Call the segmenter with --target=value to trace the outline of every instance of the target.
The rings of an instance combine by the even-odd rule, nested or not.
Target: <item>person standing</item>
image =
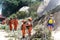
[[[32,18],[28,18],[27,26],[28,30],[29,37],[30,35],[31,37],[32,25]]]
[[[52,14],[51,14],[49,18],[47,23],[49,24],[47,25],[49,30],[52,31],[54,26],[55,21]]]
[[[12,31],[13,25],[12,27],[13,23],[13,19],[11,18],[10,17],[9,24],[10,31]]]
[[[16,31],[18,26],[18,19],[16,18],[13,19],[14,23],[13,22],[14,26],[14,30]]]
[[[21,27],[22,33],[22,37],[25,38],[26,31],[25,33],[26,27],[26,21],[24,20],[22,20],[22,24],[23,23]]]

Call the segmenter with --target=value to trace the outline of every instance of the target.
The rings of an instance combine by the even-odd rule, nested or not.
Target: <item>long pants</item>
[[[17,30],[17,25],[14,25],[14,30]]]
[[[12,29],[12,24],[8,25],[10,26],[10,32]]]
[[[22,32],[22,36],[26,37],[25,36],[25,30],[23,28]]]
[[[31,35],[32,27],[29,27],[28,31],[29,35]]]

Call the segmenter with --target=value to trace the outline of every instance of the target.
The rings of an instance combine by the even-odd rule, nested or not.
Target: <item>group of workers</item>
[[[32,18],[29,18],[28,21],[24,20],[22,21],[23,23],[21,27],[23,39],[24,37],[25,39],[26,29],[28,29],[28,35],[31,36],[32,25],[31,21],[32,23]]]
[[[14,30],[17,30],[18,22],[17,18],[12,18],[14,19],[10,18],[9,23],[9,27],[11,32],[12,31],[14,27]]]
[[[26,30],[27,28],[28,30],[28,35],[31,36],[32,25],[31,21],[32,23],[32,18],[30,18],[32,17],[28,18],[28,21],[24,20],[22,20],[21,30],[22,32],[22,37],[25,38]],[[18,22],[17,18],[12,18],[14,19],[10,18],[9,23],[9,27],[11,32],[13,27],[16,32],[18,26]]]

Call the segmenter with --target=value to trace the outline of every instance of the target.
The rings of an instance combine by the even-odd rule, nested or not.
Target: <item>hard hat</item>
[[[27,19],[31,21],[32,21],[32,20],[31,16],[30,18]]]

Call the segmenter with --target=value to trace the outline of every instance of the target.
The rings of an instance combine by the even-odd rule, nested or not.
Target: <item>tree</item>
[[[22,7],[24,6],[28,6],[28,5],[30,2],[30,0],[4,0],[3,5],[3,9],[2,12],[4,17],[5,15],[7,17],[16,12]],[[8,12],[9,10],[9,14]],[[6,15],[6,14],[7,14],[8,15]]]
[[[41,2],[39,1],[34,1],[36,2],[32,2],[30,6],[29,4],[30,8],[29,11],[31,17],[32,15],[32,19],[33,18],[37,17],[37,12],[38,6],[39,6]]]

